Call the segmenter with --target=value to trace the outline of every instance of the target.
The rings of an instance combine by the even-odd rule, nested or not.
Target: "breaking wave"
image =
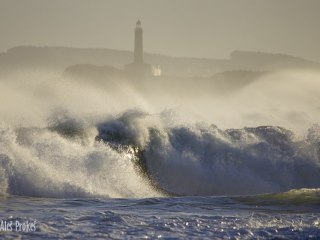
[[[307,189],[304,188],[300,189],[294,189],[286,192],[270,194],[264,194],[255,196],[235,197],[233,199],[243,204],[254,205],[260,205],[258,206],[264,205],[268,206],[269,205],[307,205],[305,204],[312,205],[316,205],[320,206],[320,189]]]
[[[284,128],[272,126],[262,126],[254,128],[232,129],[223,130],[216,126],[203,123],[193,124],[185,124],[171,119],[172,112],[166,111],[156,115],[137,110],[129,110],[118,116],[109,117],[97,123],[71,117],[67,113],[56,114],[48,120],[47,127],[42,128],[28,127],[12,127],[5,124],[0,125],[0,193],[5,194],[46,197],[86,197],[99,196],[116,198],[121,197],[156,197],[168,195],[213,195],[244,195],[285,192],[291,189],[310,188],[320,188],[320,127],[315,125],[309,129],[307,136],[298,138],[295,133]]]

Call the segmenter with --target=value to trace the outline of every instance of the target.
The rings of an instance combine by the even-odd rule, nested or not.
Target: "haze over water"
[[[21,46],[3,50],[0,56],[0,234],[5,238],[19,237],[63,239],[68,238],[110,238],[117,239],[136,238],[271,239],[277,238],[302,239],[320,239],[320,125],[320,65],[313,50],[319,47],[293,38],[291,34],[306,33],[298,35],[300,40],[318,37],[313,29],[316,1],[307,1],[302,7],[299,1],[268,2],[256,1],[227,1],[223,4],[216,1],[184,1],[185,6],[200,10],[194,19],[189,8],[181,9],[182,1],[153,2],[158,11],[152,11],[148,1],[94,1],[90,4],[84,1],[52,2],[34,0],[27,3],[3,1],[4,17],[9,20],[9,13],[18,14],[23,7],[26,11],[14,22],[1,22],[0,26],[15,29],[10,37],[8,32],[0,48],[13,47],[12,43],[37,46]],[[305,16],[309,9],[309,18],[301,20],[299,27],[284,28],[296,13]],[[217,25],[215,12],[222,8],[228,16],[242,21],[233,21],[229,18]],[[33,27],[28,36],[19,34],[22,22]],[[264,41],[251,39],[247,33],[261,37],[265,36]],[[265,12],[256,19],[247,12]],[[158,15],[161,9],[169,11],[167,17]],[[19,223],[25,224],[24,230],[17,231]],[[72,47],[43,47],[47,45],[63,45]],[[64,22],[58,28],[54,20]],[[173,28],[178,29],[180,34],[172,34]],[[115,49],[130,49],[135,47],[135,52]],[[286,47],[281,43],[291,38]],[[150,73],[152,69],[157,71],[156,77]],[[290,4],[292,10],[284,12]],[[208,42],[214,35],[217,40]]]

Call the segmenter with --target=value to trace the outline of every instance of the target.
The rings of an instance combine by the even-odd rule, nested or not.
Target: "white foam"
[[[53,197],[86,197],[93,196],[116,197],[147,197],[159,195],[137,172],[133,163],[130,159],[132,156],[124,152],[119,153],[108,146],[97,142],[93,144],[86,145],[73,139],[63,137],[58,134],[47,129],[26,129],[17,137],[16,132],[6,126],[1,126],[0,131],[0,142],[6,144],[1,144],[0,149],[1,155],[0,180],[3,187],[2,191],[12,194],[30,196]]]

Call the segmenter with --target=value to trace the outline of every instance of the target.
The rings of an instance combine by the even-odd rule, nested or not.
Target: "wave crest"
[[[130,110],[117,117],[111,117],[97,124],[70,117],[58,117],[45,128],[12,128],[4,125],[0,125],[0,171],[1,193],[31,196],[62,197],[96,196],[117,197],[148,197],[163,196],[167,194],[178,195],[245,195],[282,192],[292,189],[309,188],[320,188],[320,135],[319,126],[312,126],[304,139],[298,139],[293,132],[281,127],[263,126],[254,128],[232,129],[223,130],[216,126],[203,123],[195,124],[185,124],[171,120],[166,111],[158,116],[135,110]]]
[[[281,127],[263,126],[255,128],[231,129],[223,130],[213,125],[200,124],[186,125],[144,124],[146,117],[139,116],[139,120],[123,121],[123,116],[103,124],[104,127],[99,129],[98,137],[107,142],[115,142],[109,138],[111,130],[113,136],[119,133],[122,137],[117,139],[116,144],[136,146],[143,155],[140,164],[146,165],[147,174],[160,188],[170,193],[178,195],[238,195],[257,194],[269,192],[281,192],[296,188],[316,188],[320,186],[319,136],[315,127],[310,129],[308,136],[304,139],[296,139],[294,133]],[[139,132],[144,132],[141,136],[147,138],[142,141],[145,145],[137,145],[135,140]]]

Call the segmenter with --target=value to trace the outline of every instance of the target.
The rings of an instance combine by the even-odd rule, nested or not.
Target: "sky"
[[[315,0],[0,0],[0,51],[3,52],[12,47],[21,45],[44,46],[63,46],[87,48],[103,48],[133,50],[133,30],[137,19],[141,19],[144,30],[144,49],[148,52],[181,57],[228,58],[230,53],[235,50],[242,50],[289,54],[313,60],[320,61],[320,33],[319,29],[320,17],[320,0]]]

